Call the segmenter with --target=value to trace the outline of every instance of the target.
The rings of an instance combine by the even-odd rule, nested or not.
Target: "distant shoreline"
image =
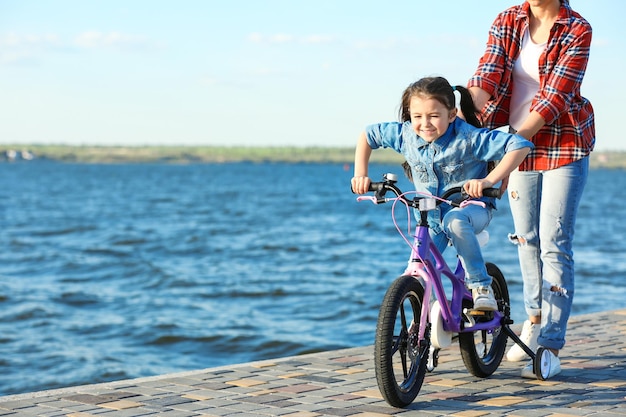
[[[0,146],[0,162],[9,162],[47,160],[66,163],[85,163],[104,164],[127,163],[164,163],[183,164],[194,163],[271,162],[294,163],[336,163],[351,164],[354,160],[354,148],[344,147],[225,147],[203,146],[107,146],[41,145],[25,145],[9,144]],[[626,151],[593,151],[590,162],[592,168],[626,169]],[[385,149],[373,153],[371,162],[395,164],[403,161],[402,156],[391,150]]]

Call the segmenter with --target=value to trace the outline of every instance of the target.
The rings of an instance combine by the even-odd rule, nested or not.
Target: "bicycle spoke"
[[[392,355],[396,353],[398,351],[400,344],[400,336],[394,336],[393,339],[392,343],[391,350]]]
[[[407,353],[406,349],[402,349],[400,352],[401,362],[403,372],[403,376],[406,381],[407,375],[408,377],[407,358]]]

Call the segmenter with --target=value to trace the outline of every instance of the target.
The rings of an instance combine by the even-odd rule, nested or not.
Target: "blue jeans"
[[[466,286],[471,289],[483,286],[487,286],[491,285],[491,278],[487,273],[486,267],[476,235],[485,229],[489,224],[492,217],[492,210],[475,205],[470,205],[463,208],[456,208],[452,209],[445,214],[442,221],[444,233],[440,233],[432,238],[440,251],[443,252],[450,241],[455,248],[459,256],[462,260],[466,273]]]
[[[539,345],[553,349],[560,349],[564,346],[567,323],[571,312],[574,290],[574,274],[573,243],[576,216],[578,207],[588,175],[589,161],[588,157],[556,169],[547,171],[515,171],[511,173],[508,188],[509,200],[516,233],[508,236],[510,240],[517,245],[521,271],[524,285],[524,300],[526,312],[529,316],[541,316],[541,331],[538,341]]]

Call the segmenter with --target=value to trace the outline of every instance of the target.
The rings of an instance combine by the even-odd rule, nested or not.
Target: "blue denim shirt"
[[[521,136],[500,131],[477,128],[457,117],[449,126],[445,134],[430,144],[415,133],[410,122],[392,122],[370,125],[365,128],[368,143],[373,150],[381,147],[393,149],[404,156],[411,168],[416,190],[439,196],[452,187],[462,186],[467,180],[484,178],[488,173],[488,161],[499,161],[507,152],[526,147],[532,148],[533,144]],[[451,208],[447,205],[443,205],[429,213],[429,224],[435,233],[441,232],[441,219]],[[495,208],[495,198],[483,197],[488,206]]]

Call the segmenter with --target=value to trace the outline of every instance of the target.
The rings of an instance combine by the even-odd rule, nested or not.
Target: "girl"
[[[462,186],[471,197],[480,198],[486,206],[470,205],[463,208],[451,208],[445,205],[429,212],[429,224],[432,236],[440,251],[444,250],[451,240],[466,268],[466,286],[473,291],[474,309],[486,311],[498,310],[491,288],[491,278],[487,273],[476,235],[486,228],[490,222],[496,199],[482,197],[482,189],[492,187],[504,178],[522,162],[533,145],[520,136],[499,131],[490,131],[478,127],[477,111],[468,90],[461,86],[453,87],[443,77],[428,77],[411,84],[402,95],[400,114],[401,122],[389,122],[367,126],[358,141],[355,154],[354,176],[351,181],[353,192],[360,194],[367,193],[371,181],[368,175],[368,164],[372,149],[383,147],[392,148],[403,155],[417,191],[440,195],[451,187]],[[461,98],[460,107],[465,116],[474,126],[457,117],[454,89],[459,91]],[[488,161],[502,160],[492,171],[488,173]]]

